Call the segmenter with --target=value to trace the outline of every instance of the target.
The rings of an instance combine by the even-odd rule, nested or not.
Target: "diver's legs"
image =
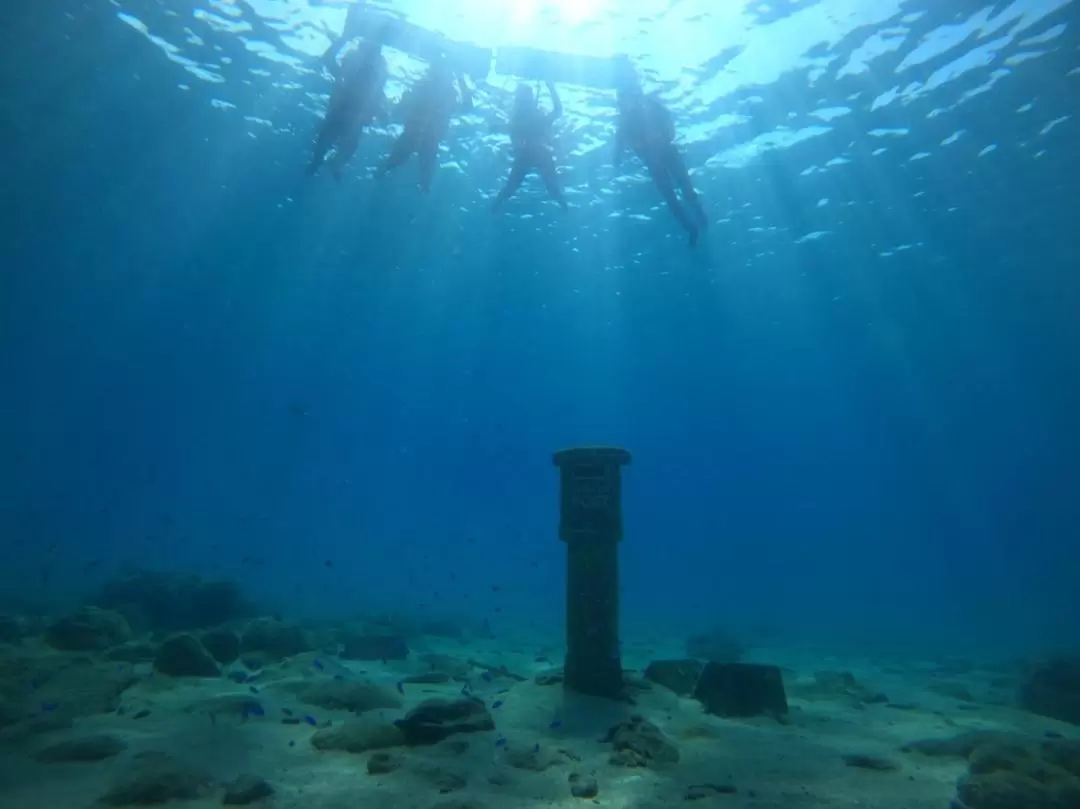
[[[310,177],[315,175],[324,162],[326,154],[330,150],[337,135],[337,128],[328,116],[323,122],[315,140],[312,157],[307,169],[307,173]]]
[[[492,204],[492,211],[496,210],[511,196],[515,193],[522,183],[527,175],[529,168],[528,162],[519,155],[516,156],[506,183],[504,187],[496,197]]]
[[[430,133],[421,138],[418,148],[420,182],[420,186],[423,193],[429,193],[438,163],[439,138],[435,135]]]
[[[335,154],[331,161],[331,169],[335,178],[340,181],[347,163],[356,151],[363,131],[362,125],[358,122],[351,125],[348,130],[338,139]]]
[[[697,221],[697,225],[703,230],[708,228],[708,218],[705,212],[699,196],[694,188],[683,158],[674,144],[670,144],[666,158],[669,166],[669,170],[680,189],[683,203],[690,208]]]
[[[568,209],[568,204],[558,179],[557,172],[553,156],[548,152],[537,159],[537,169],[550,195],[560,206],[564,211]]]
[[[416,149],[415,139],[410,132],[404,131],[393,143],[389,153],[377,171],[378,176],[383,176],[393,169],[397,168],[407,162],[409,158]]]
[[[680,202],[676,193],[672,175],[666,161],[661,160],[654,154],[642,156],[648,168],[656,187],[672,212],[689,236],[691,245],[696,244],[699,229]]]

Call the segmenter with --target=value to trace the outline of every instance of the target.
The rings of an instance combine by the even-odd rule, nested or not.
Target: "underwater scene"
[[[330,809],[1080,809],[1080,1],[1032,0],[22,0],[4,16],[0,141],[0,809],[132,807]]]

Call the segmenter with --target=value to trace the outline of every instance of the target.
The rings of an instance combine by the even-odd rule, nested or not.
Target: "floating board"
[[[380,42],[385,45],[429,62],[444,53],[456,69],[475,79],[483,79],[490,73],[492,58],[492,50],[467,43],[458,42],[409,22],[403,18],[368,8],[361,2],[349,7],[343,34],[344,39],[362,38]]]
[[[595,57],[558,53],[525,47],[500,47],[497,51],[494,70],[500,74],[514,76],[525,80],[548,81],[586,86],[598,89],[615,89],[617,77],[623,75],[629,64],[625,56]]]

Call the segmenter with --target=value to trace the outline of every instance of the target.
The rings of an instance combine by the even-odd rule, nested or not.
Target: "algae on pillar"
[[[619,700],[624,695],[619,640],[619,591],[617,547],[622,538],[621,487],[621,467],[630,462],[630,453],[624,449],[609,447],[584,447],[559,451],[553,457],[561,475],[560,514],[560,538],[568,545],[567,586],[567,649],[565,665],[565,687],[584,694]]]

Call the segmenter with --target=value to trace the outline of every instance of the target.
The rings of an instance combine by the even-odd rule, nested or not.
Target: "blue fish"
[[[42,711],[47,713],[55,711],[58,707],[57,703],[42,703],[41,707]]]
[[[320,671],[324,670],[324,664],[318,659],[313,660],[313,667]]]
[[[506,746],[508,741],[506,737],[501,735],[496,737],[495,742],[495,747],[498,748]]]
[[[561,719],[556,718],[550,723],[549,728],[553,730],[556,730],[562,727],[563,723]]]
[[[252,703],[248,705],[246,711],[247,713],[254,716],[264,716],[265,712],[262,706],[258,703]]]
[[[305,715],[304,720],[308,725],[313,726],[317,725],[317,720],[312,715]]]
[[[496,701],[492,703],[492,709],[497,709],[501,707],[504,703],[502,700],[496,700]]]
[[[404,681],[397,681],[396,688],[399,693],[404,695],[405,691],[404,686]]]

